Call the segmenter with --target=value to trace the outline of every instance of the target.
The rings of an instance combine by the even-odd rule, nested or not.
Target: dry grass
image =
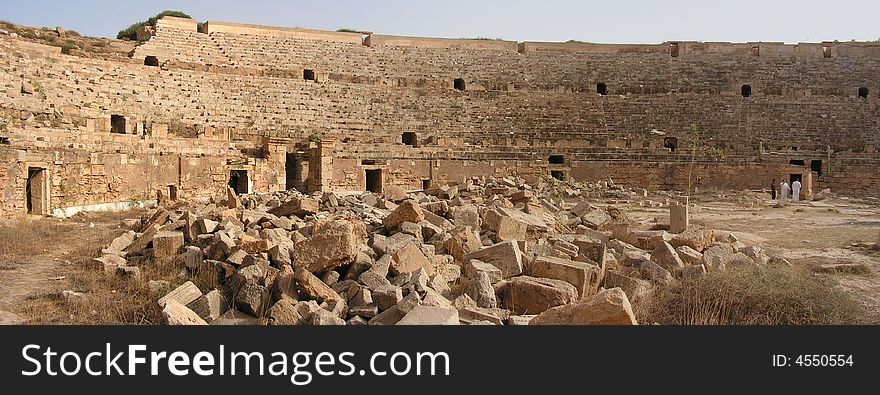
[[[24,217],[20,217],[7,223],[0,225],[0,256],[5,257],[26,256],[30,256],[42,254],[46,252],[48,247],[62,236],[62,232],[66,230],[64,225],[54,220],[41,218],[37,219],[29,219]]]
[[[772,266],[768,267],[747,267],[731,269],[722,273],[716,273],[699,280],[685,281],[673,288],[657,292],[653,298],[636,308],[641,322],[680,325],[833,325],[866,323],[868,319],[865,311],[850,295],[837,288],[830,279],[819,277],[800,267]]]
[[[141,266],[142,280],[138,281],[121,278],[112,274],[105,274],[102,270],[76,263],[64,272],[70,282],[68,289],[81,293],[82,296],[66,298],[61,293],[55,293],[31,296],[29,304],[21,315],[27,324],[66,324],[89,325],[155,325],[163,323],[163,317],[156,301],[171,289],[162,290],[152,294],[147,286],[148,279],[169,281],[172,288],[188,280],[179,276],[180,267],[172,262],[151,261]]]

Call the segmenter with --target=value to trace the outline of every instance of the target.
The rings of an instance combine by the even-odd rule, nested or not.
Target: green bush
[[[165,10],[155,16],[151,17],[145,21],[136,23],[121,31],[117,35],[117,39],[122,39],[137,40],[137,31],[146,26],[154,26],[159,19],[165,16],[169,16],[192,19],[192,17],[180,11]]]
[[[337,32],[350,33],[359,33],[359,31],[355,29],[345,28],[341,28],[337,30]]]

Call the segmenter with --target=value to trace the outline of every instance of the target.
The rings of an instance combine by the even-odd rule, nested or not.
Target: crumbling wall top
[[[383,35],[372,35],[372,46],[376,47],[381,46],[415,47],[428,48],[444,48],[467,49],[502,50],[516,52],[518,43],[514,41],[510,41],[490,39],[459,39],[437,38],[416,37]]]
[[[170,16],[164,16],[156,22],[156,27],[167,28],[171,28],[188,31],[196,32],[198,29],[198,23],[196,20],[187,18],[182,18]]]
[[[336,32],[296,28],[277,27],[214,21],[209,21],[205,23],[205,31],[209,34],[213,33],[242,34],[260,36],[290,38],[327,41],[332,42],[340,42],[362,45],[362,35],[358,33]]]

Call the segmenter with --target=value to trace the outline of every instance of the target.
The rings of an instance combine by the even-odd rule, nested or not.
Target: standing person
[[[784,204],[786,203],[787,197],[790,190],[790,188],[788,184],[784,179],[780,187],[781,195],[780,202]]]
[[[799,180],[795,180],[792,184],[792,199],[793,203],[799,203],[799,197],[802,186],[801,182]]]
[[[775,177],[771,182],[770,186],[771,194],[771,198],[772,200],[776,200],[777,196],[776,181]]]

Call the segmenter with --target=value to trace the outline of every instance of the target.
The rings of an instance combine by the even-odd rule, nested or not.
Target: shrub
[[[180,11],[165,10],[155,16],[149,18],[145,21],[136,23],[131,25],[127,28],[118,32],[117,39],[122,39],[137,40],[137,31],[146,26],[154,26],[159,19],[165,16],[169,16],[192,19],[192,17]]]
[[[345,28],[341,28],[337,30],[337,32],[350,33],[359,33],[359,31],[355,29]]]
[[[832,280],[815,276],[803,267],[772,266],[732,268],[720,273],[714,273],[699,280],[685,280],[673,288],[659,291],[655,296],[637,307],[640,322],[676,325],[814,325],[818,324],[831,325],[864,323],[867,319],[865,310],[845,292],[835,287]]]

